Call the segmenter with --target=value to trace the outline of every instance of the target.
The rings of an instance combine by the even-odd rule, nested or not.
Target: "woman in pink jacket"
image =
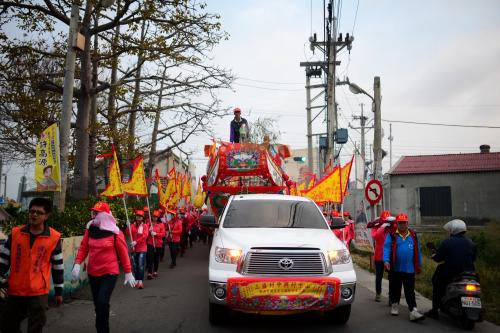
[[[131,266],[124,235],[119,229],[108,205],[103,202],[98,202],[91,210],[96,213],[95,218],[88,223],[75,260],[75,264],[72,273],[73,279],[78,279],[82,262],[88,257],[88,263],[87,270],[95,308],[96,320],[95,326],[98,333],[105,332],[109,332],[109,321],[110,299],[118,277],[120,273],[118,259],[119,259],[125,272],[125,284],[135,287],[135,280],[131,270]]]
[[[131,224],[131,228],[132,238],[131,246],[133,250],[134,260],[134,275],[137,282],[136,287],[139,289],[143,289],[144,287],[143,281],[144,279],[147,250],[148,225],[144,223],[144,210],[137,210],[135,214],[136,214],[135,223]],[[130,236],[129,228],[126,229],[126,234]]]
[[[157,210],[155,210],[152,215],[152,222],[149,229],[149,234],[147,241],[147,264],[148,272],[147,279],[149,280],[154,277],[158,277],[158,269],[161,253],[163,242],[163,238],[166,234],[164,224],[159,220],[160,216],[160,212]]]

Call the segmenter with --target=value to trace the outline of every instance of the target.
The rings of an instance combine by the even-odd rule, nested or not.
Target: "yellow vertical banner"
[[[99,195],[107,197],[119,197],[123,196],[123,192],[121,179],[121,175],[120,168],[115,149],[113,148],[113,160],[110,165],[108,170],[109,182],[104,191]]]
[[[133,169],[131,178],[127,183],[123,183],[122,186],[123,191],[129,195],[142,196],[148,196],[144,167],[144,162],[142,157],[137,157],[134,161]]]
[[[54,123],[42,132],[38,143],[36,146],[36,164],[35,169],[36,191],[61,191],[60,159],[59,140],[59,132],[57,124]]]

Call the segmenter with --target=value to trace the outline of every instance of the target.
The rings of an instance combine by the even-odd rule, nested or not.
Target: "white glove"
[[[132,241],[130,244],[131,247],[133,247],[138,243],[136,241]]]
[[[138,228],[137,230],[138,234],[143,234],[143,225],[141,224]]]
[[[383,223],[381,227],[384,228],[391,226],[391,224],[389,223],[384,223],[384,225]]]
[[[389,216],[389,218],[388,216],[386,220],[389,222],[392,222],[396,220],[397,219],[393,216]]]
[[[152,231],[151,230],[151,235],[154,236],[156,236],[156,232]]]
[[[133,275],[133,273],[127,273],[125,274],[125,278],[124,285],[130,284],[130,287],[134,288],[136,284],[136,281]]]
[[[72,272],[72,277],[74,281],[75,279],[75,281],[79,279],[80,272],[81,266],[80,264],[74,264],[74,266]]]

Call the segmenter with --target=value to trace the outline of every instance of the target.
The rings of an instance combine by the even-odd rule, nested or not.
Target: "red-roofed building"
[[[393,212],[407,212],[412,222],[419,224],[446,220],[452,217],[460,217],[471,221],[500,219],[500,152],[490,152],[490,146],[482,145],[481,152],[475,153],[434,155],[402,156],[384,178],[384,187],[386,191],[386,207]]]

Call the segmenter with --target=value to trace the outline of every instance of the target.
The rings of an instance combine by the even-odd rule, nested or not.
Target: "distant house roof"
[[[496,171],[500,171],[500,152],[492,153],[476,153],[456,154],[434,155],[406,156],[401,157],[397,164],[388,173],[392,175],[419,174],[450,173],[475,172]]]

